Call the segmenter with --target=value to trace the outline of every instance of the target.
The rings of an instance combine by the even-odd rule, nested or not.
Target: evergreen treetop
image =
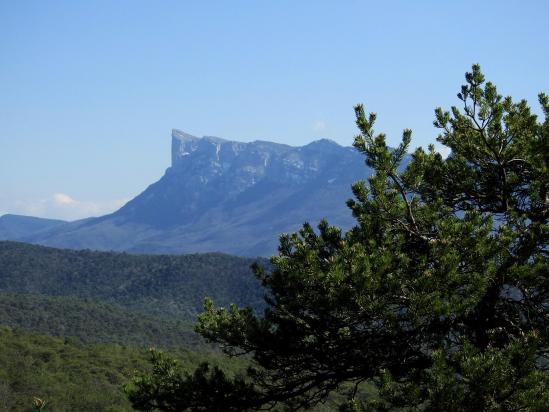
[[[353,145],[366,156],[366,163],[376,171],[369,180],[353,185],[354,198],[348,201],[357,225],[345,233],[323,221],[316,232],[307,222],[298,233],[281,236],[278,256],[272,258],[273,269],[269,273],[256,265],[254,269],[266,289],[267,310],[259,317],[249,308],[218,308],[208,299],[196,330],[231,356],[250,356],[251,365],[244,376],[231,376],[205,364],[193,374],[182,374],[162,355],[155,356],[155,372],[137,377],[128,395],[136,408],[144,410],[257,410],[278,407],[294,410],[318,405],[333,391],[347,390],[348,403],[341,405],[341,410],[520,410],[543,411],[549,404],[549,263],[549,170],[549,99],[544,93],[538,96],[545,118],[541,123],[524,100],[518,102],[502,97],[492,83],[486,82],[478,65],[474,65],[459,93],[461,108],[437,109],[434,125],[441,131],[438,140],[452,150],[446,160],[432,148],[416,150],[403,171],[403,164],[411,139],[411,130],[405,130],[399,147],[390,150],[383,134],[374,133],[375,114],[367,115],[362,104],[355,107],[358,134]],[[365,381],[377,386],[378,396],[361,400],[359,387]]]

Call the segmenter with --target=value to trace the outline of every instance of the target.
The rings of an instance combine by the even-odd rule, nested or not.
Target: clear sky
[[[378,112],[377,130],[387,132],[389,144],[397,144],[403,128],[413,129],[413,146],[432,144],[438,134],[432,125],[434,107],[457,104],[455,96],[471,63],[480,63],[488,79],[496,83],[503,94],[526,99],[537,109],[536,93],[549,90],[549,1],[368,1],[364,0],[190,1],[24,1],[0,0],[0,212],[71,219],[110,212],[158,179],[170,163],[170,130],[175,127],[199,136],[213,135],[241,141],[268,140],[300,146],[323,136],[349,146],[356,132],[352,105],[363,102],[368,110]]]

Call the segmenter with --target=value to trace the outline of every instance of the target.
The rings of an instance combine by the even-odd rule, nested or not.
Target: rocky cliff
[[[301,147],[295,147],[263,141],[244,143],[208,136],[199,138],[177,130],[172,130],[172,163],[162,178],[113,214],[63,225],[22,240],[58,247],[123,250],[135,252],[168,253],[219,251],[241,255],[267,255],[275,253],[280,233],[296,231],[306,221],[315,224],[323,218],[336,225],[350,227],[353,221],[344,201],[351,197],[351,183],[367,178],[371,171],[364,165],[364,157],[353,148],[343,147],[332,141],[323,139]]]

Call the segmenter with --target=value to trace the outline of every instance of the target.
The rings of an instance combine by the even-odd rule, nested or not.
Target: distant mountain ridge
[[[26,234],[12,239],[49,246],[66,248],[125,251],[140,253],[188,253],[217,251],[246,256],[270,255],[276,253],[279,234],[296,231],[306,221],[316,224],[321,218],[327,218],[330,223],[349,228],[354,223],[345,201],[352,196],[351,184],[370,175],[371,171],[364,165],[364,157],[353,148],[341,146],[330,140],[324,139],[299,147],[263,141],[244,143],[206,136],[199,138],[175,129],[172,132],[171,165],[163,177],[117,211],[109,215],[56,225],[48,229]]]
[[[0,241],[10,239],[14,240],[19,238],[26,237],[44,230],[47,230],[68,223],[62,220],[39,218],[35,217],[9,214],[7,214],[0,217]]]

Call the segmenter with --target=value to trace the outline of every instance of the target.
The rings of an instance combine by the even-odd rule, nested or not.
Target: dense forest
[[[0,331],[0,412],[23,411],[31,411],[34,396],[47,402],[45,410],[61,412],[88,411],[105,411],[116,412],[133,410],[124,392],[124,386],[136,370],[145,371],[151,367],[148,361],[150,356],[148,348],[127,346],[116,344],[84,344],[77,339],[48,337],[1,326]],[[218,364],[222,359],[218,353],[201,353],[180,349],[171,353],[185,369],[191,369],[205,360]],[[233,371],[241,369],[246,365],[244,361],[235,360],[228,362],[223,358],[223,365]]]
[[[110,252],[96,252],[85,250],[64,250],[13,242],[0,242],[0,293],[35,294],[90,299],[116,305],[148,315],[193,322],[197,314],[202,311],[204,297],[208,296],[225,305],[232,303],[250,305],[258,309],[263,303],[263,292],[260,288],[260,283],[253,275],[249,267],[255,260],[216,253],[184,255],[134,255]],[[266,265],[268,260],[260,259]]]
[[[194,369],[203,359],[217,364],[222,358],[192,329],[196,314],[202,310],[203,298],[208,295],[226,303],[251,304],[257,309],[262,305],[263,292],[249,267],[255,260],[214,253],[179,256],[153,256],[87,251],[62,250],[14,242],[1,241],[0,247],[0,411],[32,411],[33,396],[47,401],[46,411],[121,411],[132,410],[122,387],[136,371],[148,371],[150,367],[148,348],[153,347],[166,350],[179,361],[183,370]],[[223,366],[233,370],[244,367],[246,360],[228,361],[223,358]]]
[[[89,299],[79,299],[67,297],[55,297],[33,294],[12,294],[0,293],[0,325],[20,328],[42,334],[61,337],[68,336],[76,338],[84,343],[114,343],[139,346],[154,346],[167,348],[184,346],[189,347],[197,347],[205,344],[192,330],[192,326],[188,323],[148,316],[130,311],[115,305],[110,305]]]

